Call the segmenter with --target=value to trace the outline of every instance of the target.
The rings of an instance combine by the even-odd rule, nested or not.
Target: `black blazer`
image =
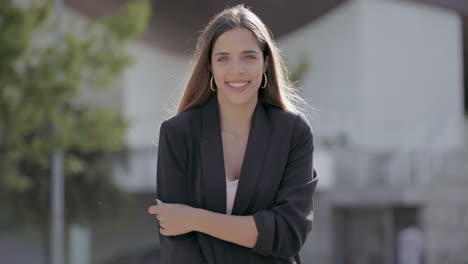
[[[206,263],[210,264],[265,263],[300,263],[299,252],[311,230],[313,214],[312,198],[318,179],[313,166],[313,135],[310,125],[304,117],[275,107],[259,98],[252,118],[249,136],[233,208],[232,215],[253,215],[258,232],[258,237],[255,247],[251,249],[198,232],[192,232],[176,236],[160,236],[162,263],[169,264]],[[157,171],[157,198],[168,203],[179,203],[220,213],[226,214],[226,186],[220,122],[217,98],[213,95],[205,105],[188,110],[162,123],[160,130]]]

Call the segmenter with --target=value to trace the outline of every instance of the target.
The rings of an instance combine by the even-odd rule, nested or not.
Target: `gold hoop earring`
[[[265,80],[264,85],[260,86],[260,88],[265,89],[267,85],[267,76],[265,71],[263,74],[263,76]]]
[[[214,92],[216,92],[216,89],[213,88],[213,82],[214,76],[212,75],[210,79],[210,89]]]

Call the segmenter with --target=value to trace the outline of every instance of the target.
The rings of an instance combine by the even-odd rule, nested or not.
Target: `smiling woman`
[[[312,198],[318,180],[316,172],[313,168],[313,134],[309,123],[298,110],[297,103],[302,101],[287,80],[282,60],[267,28],[257,16],[244,6],[240,5],[225,10],[213,18],[207,26],[199,39],[195,56],[195,63],[184,92],[177,115],[163,122],[160,131],[157,170],[157,193],[158,203],[148,209],[149,213],[154,214],[159,225],[162,263],[301,263],[299,253],[311,229],[313,211]]]

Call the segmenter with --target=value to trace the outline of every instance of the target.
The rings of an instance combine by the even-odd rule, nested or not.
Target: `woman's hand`
[[[159,222],[160,228],[160,233],[165,236],[172,236],[179,235],[195,231],[194,224],[194,216],[196,212],[196,208],[181,204],[176,204],[164,203],[158,199],[157,205],[152,206],[148,208],[148,212],[155,215],[155,216]]]

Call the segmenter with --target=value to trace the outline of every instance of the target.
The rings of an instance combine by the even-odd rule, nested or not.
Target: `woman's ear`
[[[265,72],[268,66],[269,56],[267,55],[265,56],[264,65],[264,70],[263,71]]]

